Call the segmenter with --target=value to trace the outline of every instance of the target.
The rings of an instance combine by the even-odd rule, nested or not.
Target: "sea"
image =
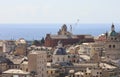
[[[54,35],[57,34],[57,33],[61,28],[63,24],[0,24],[0,40],[16,40],[20,38],[24,38],[26,40],[40,40],[41,38],[45,38],[46,34],[50,34]],[[67,26],[67,30],[72,32],[72,33],[76,35],[79,34],[89,34],[93,36],[97,36],[106,32],[109,32],[111,29],[111,25],[113,24],[66,24]],[[115,24],[114,23],[116,32],[120,32],[120,24]],[[70,26],[70,25],[72,25],[72,31]]]

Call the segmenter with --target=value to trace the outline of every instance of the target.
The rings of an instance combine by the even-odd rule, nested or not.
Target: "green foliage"
[[[44,38],[41,39],[41,44],[43,45],[45,42]]]
[[[39,46],[40,45],[40,41],[36,40],[34,40],[32,44],[33,45]]]
[[[41,46],[39,45],[44,45],[45,41],[43,37],[41,40],[34,40],[32,44],[32,45]]]

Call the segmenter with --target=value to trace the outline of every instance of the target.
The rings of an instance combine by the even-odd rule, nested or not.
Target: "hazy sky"
[[[77,19],[79,19],[79,23],[112,23],[112,22],[116,23],[120,23],[120,0],[0,0],[0,23],[76,23],[77,21]]]

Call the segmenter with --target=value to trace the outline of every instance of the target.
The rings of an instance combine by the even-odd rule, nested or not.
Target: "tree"
[[[45,41],[43,37],[41,40],[41,45],[44,45]]]
[[[33,45],[39,46],[40,45],[40,41],[36,40],[34,40],[32,44]]]

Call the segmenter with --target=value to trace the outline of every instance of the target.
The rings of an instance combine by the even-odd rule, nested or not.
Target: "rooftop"
[[[12,64],[14,63],[7,58],[0,56],[0,64],[3,63]]]
[[[80,59],[81,58],[88,61],[89,59],[90,61],[90,56],[84,55],[80,55]]]
[[[66,50],[63,48],[57,48],[54,52],[53,54],[56,55],[67,55]]]
[[[84,73],[80,71],[78,72],[76,72],[75,75],[84,75]]]
[[[51,35],[51,38],[54,39],[60,39],[58,38],[62,39],[66,39],[71,38],[76,39],[79,38],[75,35],[69,35],[71,36],[67,35],[69,36],[65,35]]]
[[[5,74],[29,74],[29,72],[26,72],[19,69],[10,69],[2,73]]]
[[[80,64],[74,63],[74,66],[87,67],[96,67],[97,65],[97,63],[82,63]]]
[[[100,67],[104,69],[111,69],[111,70],[116,68],[118,68],[109,64],[104,63],[100,63]]]

